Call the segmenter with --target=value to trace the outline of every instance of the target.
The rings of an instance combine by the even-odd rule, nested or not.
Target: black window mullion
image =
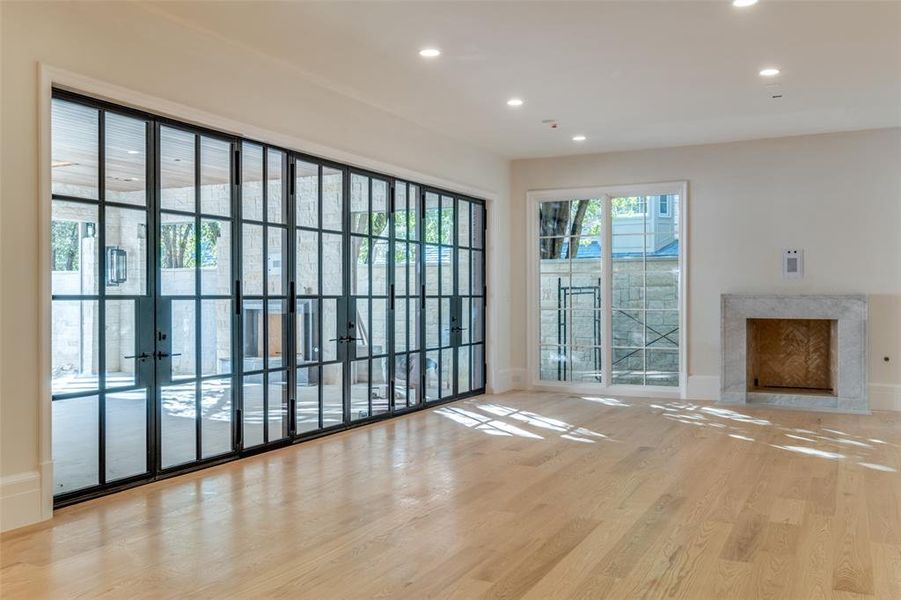
[[[97,236],[98,242],[96,252],[100,253],[97,259],[98,269],[97,277],[98,307],[98,484],[102,486],[106,483],[106,413],[105,409],[106,399],[106,276],[106,254],[105,250],[106,238],[105,173],[106,169],[105,160],[105,110],[98,110],[98,217]]]
[[[201,136],[194,134],[194,192],[195,212],[194,216],[195,226],[194,244],[195,260],[194,270],[195,282],[195,303],[194,326],[195,342],[194,346],[195,362],[195,444],[196,460],[200,460],[202,456],[201,398],[202,388],[200,378],[202,374],[201,353],[201,327],[202,319],[201,310],[202,306],[201,297],[201,236],[200,198],[201,158]]]
[[[263,444],[268,443],[268,431],[269,417],[268,402],[269,398],[268,365],[268,314],[269,310],[268,295],[268,227],[268,175],[268,147],[264,145],[262,149],[262,176],[261,180],[262,200],[262,216],[264,225],[262,227],[262,261],[261,265],[262,275],[262,287],[261,291],[262,305],[261,309],[262,319],[262,333],[263,337],[262,362],[263,385],[262,389],[263,399]]]

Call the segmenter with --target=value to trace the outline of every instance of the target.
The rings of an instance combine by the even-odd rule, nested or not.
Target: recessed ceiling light
[[[733,7],[743,8],[755,5],[759,0],[733,0],[732,3]]]
[[[522,99],[518,98],[512,98],[507,101],[507,105],[511,107],[518,107],[523,106],[524,102]]]
[[[780,70],[774,67],[769,67],[763,69],[759,71],[759,75],[765,77],[773,77],[779,74]]]
[[[438,57],[441,53],[440,49],[434,48],[425,48],[419,51],[419,55],[426,58],[431,58]]]
[[[572,141],[575,142],[582,142],[586,140],[587,139],[585,135],[576,135],[572,137]]]

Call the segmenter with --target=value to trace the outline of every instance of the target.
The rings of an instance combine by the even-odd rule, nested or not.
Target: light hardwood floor
[[[441,597],[468,598],[901,598],[901,412],[858,416],[745,408],[730,410],[706,403],[623,399],[538,393],[514,393],[471,399],[63,509],[51,521],[1,536],[0,594],[4,598],[418,598]]]

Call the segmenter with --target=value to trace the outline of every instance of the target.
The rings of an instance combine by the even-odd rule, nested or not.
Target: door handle
[[[153,354],[149,354],[145,352],[143,352],[139,355],[122,356],[124,357],[122,358],[128,359],[132,359],[143,360],[149,358],[153,358]]]
[[[156,353],[156,358],[159,359],[170,357],[180,356],[182,354],[180,353],[172,353],[172,354],[159,351],[159,352]]]
[[[450,331],[455,331],[460,332],[465,330],[465,328],[461,327],[452,327],[451,326]]]

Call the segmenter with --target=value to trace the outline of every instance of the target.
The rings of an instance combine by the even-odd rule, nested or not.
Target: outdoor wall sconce
[[[106,259],[107,285],[113,286],[117,286],[127,281],[127,252],[116,246],[108,246]]]

